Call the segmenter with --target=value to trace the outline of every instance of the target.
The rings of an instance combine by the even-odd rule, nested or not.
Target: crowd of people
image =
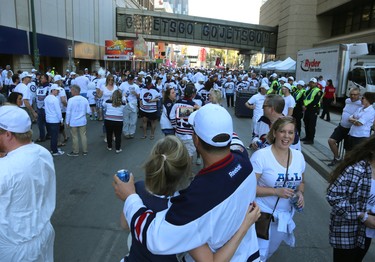
[[[122,182],[115,174],[113,184],[116,195],[124,202],[120,223],[131,231],[132,243],[129,254],[122,261],[268,261],[283,241],[290,246],[295,246],[294,230],[296,226],[293,219],[296,212],[304,208],[305,173],[305,161],[301,151],[301,141],[308,145],[314,144],[317,118],[323,107],[321,118],[330,121],[329,109],[332,103],[336,103],[335,90],[332,80],[324,81],[323,77],[311,78],[307,86],[302,80],[296,81],[292,76],[279,78],[276,74],[264,77],[240,70],[170,69],[162,68],[150,71],[110,73],[102,68],[91,73],[86,69],[60,75],[56,70],[43,73],[35,71],[14,73],[8,65],[1,73],[0,120],[0,165],[8,167],[0,170],[0,187],[6,194],[0,196],[0,221],[7,226],[0,230],[0,243],[10,243],[6,245],[0,244],[0,260],[17,256],[21,260],[32,255],[44,261],[51,261],[54,232],[49,221],[55,206],[55,187],[53,157],[65,155],[61,149],[72,136],[72,150],[67,156],[76,157],[88,154],[87,121],[102,121],[107,151],[111,151],[114,145],[116,154],[122,153],[121,140],[135,138],[137,123],[142,125],[142,135],[138,138],[154,140],[158,120],[165,138],[156,142],[144,167],[145,179],[136,183],[132,174],[128,182]],[[371,134],[375,113],[372,105],[375,101],[374,93],[367,92],[360,96],[359,89],[353,88],[346,103],[340,124],[328,141],[335,158],[330,165],[336,166],[327,193],[327,200],[332,207],[330,233],[330,242],[334,249],[334,261],[350,255],[359,262],[364,256],[374,235],[375,221],[374,210],[375,189],[374,138]],[[236,92],[247,92],[252,95],[244,106],[253,110],[253,130],[249,130],[250,146],[246,147],[236,134],[229,110],[234,106]],[[273,217],[269,227],[269,240],[256,235],[255,224],[261,212],[272,213]],[[34,192],[38,188],[36,195],[15,204],[10,196],[14,187]],[[26,155],[31,159],[26,162],[38,167],[31,173],[26,166],[15,169],[17,157]],[[347,153],[342,163],[337,145],[345,139]],[[38,138],[32,143],[31,123],[38,123]],[[16,224],[20,218],[28,217],[25,224],[26,234]],[[27,203],[31,210],[24,210],[24,215],[18,217],[17,208]],[[197,165],[204,165],[197,174],[191,174],[194,157]],[[49,152],[37,144],[50,139]],[[45,177],[42,185],[35,183],[37,172]],[[7,230],[14,230],[21,238],[6,235]],[[47,205],[38,205],[44,196],[50,198]],[[28,229],[33,221],[39,224],[35,230]],[[350,235],[353,229],[362,233],[355,237]],[[305,137],[301,138],[302,120],[305,128]],[[36,236],[36,241],[28,243],[29,236]],[[354,179],[362,186],[357,188],[353,183]],[[346,225],[351,230],[343,230],[341,225]]]

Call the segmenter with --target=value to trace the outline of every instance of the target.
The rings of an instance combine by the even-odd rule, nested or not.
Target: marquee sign
[[[162,12],[154,12],[136,9],[122,8],[117,8],[116,14],[117,34],[117,38],[136,38],[140,33],[147,41],[160,41],[180,43],[227,48],[232,48],[242,50],[254,50],[259,51],[264,47],[266,53],[275,53],[276,49],[277,27],[272,27],[234,22],[221,20],[174,14]]]

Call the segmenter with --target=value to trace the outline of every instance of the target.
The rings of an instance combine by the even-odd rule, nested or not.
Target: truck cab
[[[361,61],[363,62],[357,62],[352,68],[348,75],[348,87],[346,91],[346,95],[349,96],[349,92],[351,88],[356,87],[360,88],[360,93],[362,94],[365,92],[375,92],[375,62],[365,62]]]

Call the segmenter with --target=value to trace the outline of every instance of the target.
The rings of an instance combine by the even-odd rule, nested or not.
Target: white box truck
[[[336,88],[336,97],[341,99],[349,95],[349,90],[353,87],[359,87],[362,94],[367,91],[371,92],[375,92],[375,56],[368,55],[368,45],[365,43],[358,43],[356,44],[339,44],[331,46],[301,50],[297,53],[296,70],[296,80],[304,80],[307,84],[312,77],[323,76],[325,80],[332,79],[333,84]]]

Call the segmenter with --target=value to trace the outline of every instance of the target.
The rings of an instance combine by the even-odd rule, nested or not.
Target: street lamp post
[[[30,0],[31,10],[32,28],[33,47],[34,48],[33,52],[34,66],[39,72],[39,66],[40,62],[39,51],[37,43],[36,25],[35,20],[35,15],[34,0]]]
[[[69,63],[69,69],[72,73],[73,70],[72,59],[72,53],[73,49],[72,46],[68,46]]]

